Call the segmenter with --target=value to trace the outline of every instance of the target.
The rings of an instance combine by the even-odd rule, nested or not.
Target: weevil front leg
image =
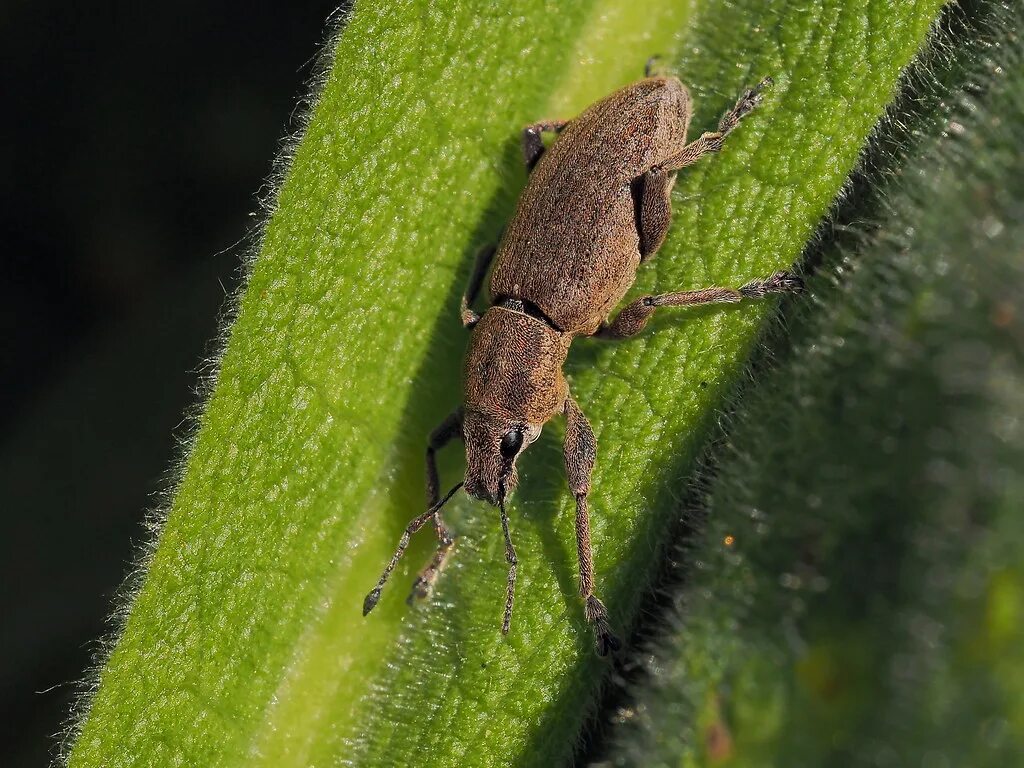
[[[771,77],[766,77],[759,84],[743,93],[732,108],[720,120],[717,131],[704,133],[699,138],[683,147],[679,152],[671,156],[660,164],[660,168],[668,172],[678,171],[694,163],[706,154],[719,151],[722,147],[727,136],[738,125],[742,118],[748,114],[760,103],[763,90],[773,84]]]
[[[612,322],[602,324],[595,333],[594,337],[619,339],[632,336],[642,331],[657,308],[668,306],[692,306],[721,303],[735,303],[745,299],[758,299],[772,294],[801,292],[804,282],[798,277],[788,272],[780,271],[765,279],[753,280],[737,289],[713,287],[692,291],[670,293],[638,298],[622,309]]]
[[[522,150],[527,172],[531,172],[545,151],[542,134],[546,132],[560,133],[570,121],[560,120],[553,121],[540,121],[529,125],[524,128],[522,134]]]
[[[590,534],[588,502],[591,475],[596,459],[596,441],[592,428],[583,413],[571,398],[567,398],[564,407],[567,423],[564,445],[564,455],[568,484],[576,502],[576,534],[580,576],[580,593],[584,602],[585,616],[594,628],[598,653],[603,656],[620,648],[621,643],[611,630],[606,607],[594,593],[594,574]]]
[[[479,293],[496,251],[496,246],[481,247],[477,252],[469,282],[461,301],[460,314],[463,326],[470,330],[480,319],[480,315],[471,308]]]
[[[440,498],[439,481],[436,459],[436,453],[454,438],[462,436],[463,410],[459,408],[448,416],[430,435],[426,451],[426,492],[428,509],[435,508]],[[437,578],[443,569],[454,542],[454,537],[444,523],[439,509],[432,514],[434,526],[438,539],[438,547],[433,557],[418,575],[414,582],[407,602],[411,603],[416,600],[429,598]]]
[[[369,614],[378,603],[384,586],[406,550],[413,534],[420,530],[428,521],[433,520],[439,541],[438,552],[414,583],[413,594],[417,594],[419,589],[426,596],[443,565],[454,540],[441,519],[440,509],[462,486],[461,481],[447,493],[443,500],[439,500],[438,487],[438,477],[434,455],[437,450],[461,432],[462,412],[461,407],[448,416],[431,435],[427,450],[427,486],[428,510],[412,519],[404,530],[394,553],[375,586],[365,597],[363,605],[363,616]]]

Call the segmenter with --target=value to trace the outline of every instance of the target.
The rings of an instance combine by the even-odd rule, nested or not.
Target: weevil
[[[677,172],[708,154],[717,152],[742,118],[757,106],[770,77],[743,93],[714,130],[686,144],[691,112],[691,96],[678,77],[649,75],[611,94],[570,121],[542,121],[524,128],[521,147],[530,177],[498,245],[479,252],[460,308],[462,323],[471,333],[463,370],[464,402],[431,433],[426,450],[427,510],[410,521],[389,564],[363,603],[363,615],[370,613],[414,533],[431,521],[439,541],[436,553],[414,582],[411,598],[428,596],[453,546],[454,538],[442,519],[441,508],[460,489],[499,508],[508,572],[502,634],[510,631],[517,563],[504,501],[518,484],[517,458],[538,438],[545,423],[560,413],[566,420],[563,454],[568,484],[576,505],[575,527],[583,613],[595,632],[599,655],[620,648],[605,606],[595,593],[588,502],[597,446],[591,426],[572,396],[562,371],[571,342],[580,335],[619,340],[640,333],[658,307],[727,303],[800,289],[800,279],[783,271],[735,289],[716,287],[639,297],[608,319],[634,282],[639,264],[653,256],[665,239],[671,220],[671,193]],[[454,438],[464,439],[466,454],[465,478],[440,499],[435,453]],[[482,314],[472,309],[489,271],[491,304]],[[545,149],[544,133],[556,134],[555,140]]]

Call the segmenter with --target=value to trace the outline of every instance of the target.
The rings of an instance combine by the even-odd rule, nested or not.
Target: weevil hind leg
[[[666,159],[661,165],[665,170],[678,171],[694,163],[706,154],[721,151],[726,138],[745,116],[761,103],[763,90],[772,85],[773,81],[770,77],[766,77],[759,84],[743,93],[734,105],[720,120],[717,131],[704,133],[697,139],[684,146],[679,152]]]
[[[541,121],[525,126],[522,132],[522,147],[523,157],[527,172],[531,172],[545,151],[543,140],[543,133],[548,132],[560,133],[568,125],[569,121],[563,120],[553,120],[549,121]]]

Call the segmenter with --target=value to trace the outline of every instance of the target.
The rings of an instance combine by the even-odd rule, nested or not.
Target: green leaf
[[[891,189],[873,202],[871,218],[860,208],[852,229],[821,256],[827,268],[810,285],[811,303],[787,315],[787,337],[774,352],[781,359],[743,399],[732,419],[728,445],[714,452],[706,495],[707,530],[679,558],[695,563],[671,601],[683,608],[670,619],[672,630],[651,649],[651,674],[634,687],[624,724],[613,728],[609,765],[678,766],[869,766],[942,765],[1001,766],[1019,763],[1024,734],[1024,435],[1024,332],[1019,299],[1024,282],[1024,65],[1024,44],[1017,35],[1024,11],[985,3],[973,9],[985,34],[964,24],[945,39],[957,41],[959,90],[925,88],[919,100],[941,98],[943,106]]]
[[[596,659],[578,598],[571,510],[564,486],[557,424],[522,460],[523,483],[512,510],[521,579],[512,633],[499,635],[505,572],[497,517],[491,509],[462,501],[449,514],[460,544],[431,606],[410,611],[401,598],[433,543],[421,533],[372,616],[362,619],[359,607],[408,519],[423,509],[423,438],[459,400],[458,370],[465,340],[455,312],[472,251],[497,237],[525,178],[517,156],[517,130],[528,121],[575,114],[591,99],[638,77],[649,54],[666,53],[696,95],[695,131],[711,127],[743,88],[770,74],[777,82],[766,103],[730,139],[724,152],[680,177],[670,240],[639,276],[637,292],[736,284],[792,264],[836,196],[941,4],[935,0],[889,6],[865,0],[823,0],[779,7],[756,0],[684,3],[650,8],[611,0],[438,5],[421,0],[381,5],[358,2],[334,48],[334,61],[278,197],[171,508],[70,756],[71,765],[329,765],[344,760],[364,764],[555,764],[566,759],[608,667]],[[627,630],[675,512],[674,491],[688,472],[724,393],[736,383],[768,307],[745,307],[661,315],[642,339],[614,346],[580,341],[568,368],[575,397],[594,423],[600,445],[593,497],[596,582],[618,627]],[[461,465],[449,455],[442,474],[453,483]]]

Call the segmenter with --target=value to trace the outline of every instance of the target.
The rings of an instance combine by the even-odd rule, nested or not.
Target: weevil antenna
[[[463,487],[465,481],[460,481],[437,503],[428,509],[430,510],[425,514],[431,516],[436,512],[440,510],[454,495],[459,490]]]
[[[502,626],[502,634],[507,634],[510,628],[513,606],[516,576],[518,563],[509,528],[509,521],[504,504],[505,490],[503,481],[499,487],[499,505],[501,522],[504,536],[506,559],[509,565],[505,607]]]
[[[412,534],[416,532],[438,512],[454,495],[463,486],[464,482],[459,482],[437,503],[432,506],[423,514],[415,518],[408,524],[401,537],[395,552],[376,585],[368,594],[364,600],[363,609],[363,615],[366,616],[376,605],[381,595],[382,589],[390,575],[403,555],[409,543]]]

